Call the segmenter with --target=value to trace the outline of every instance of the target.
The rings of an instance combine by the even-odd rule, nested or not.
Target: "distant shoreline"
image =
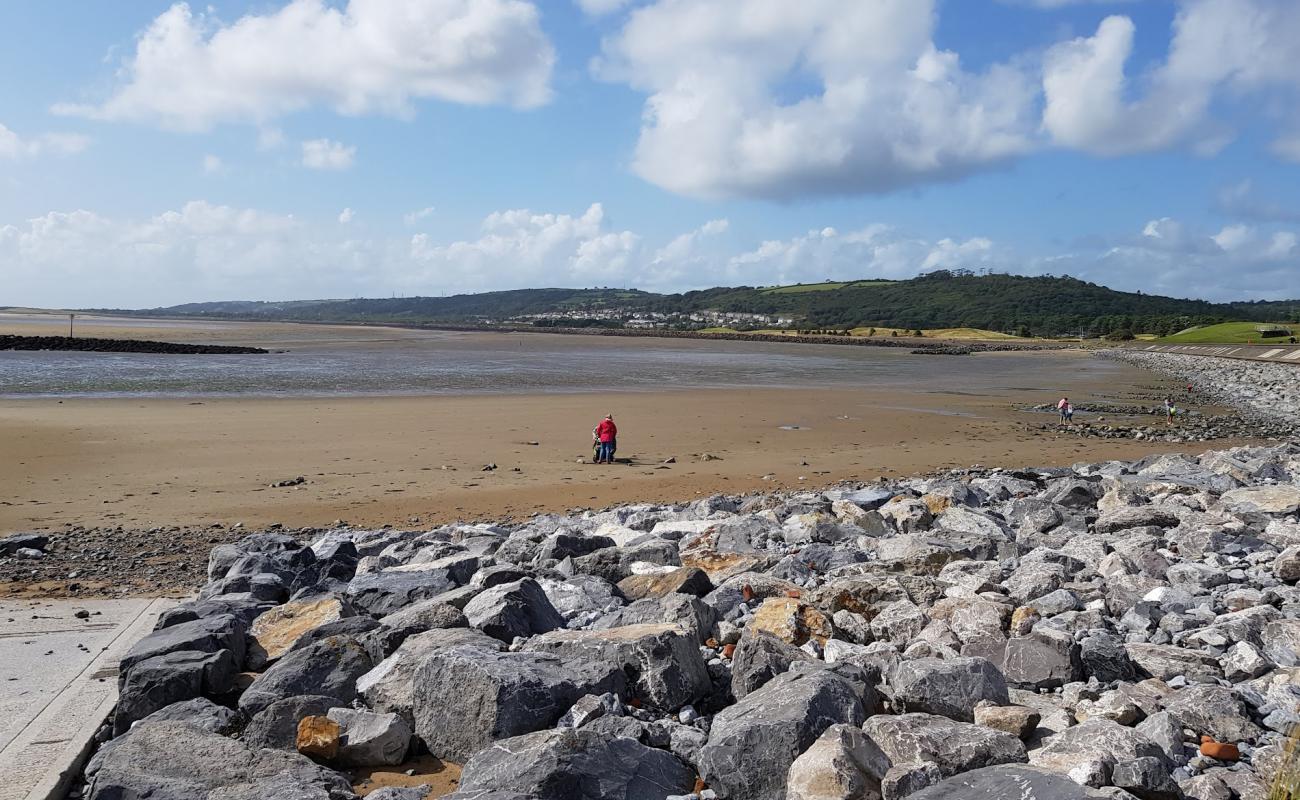
[[[486,333],[533,333],[586,336],[608,336],[632,338],[690,339],[807,344],[823,344],[911,349],[913,353],[962,355],[980,352],[1034,351],[1079,348],[1079,343],[1031,342],[998,342],[962,339],[925,339],[917,337],[874,337],[801,334],[788,335],[746,332],[720,332],[627,328],[583,328],[519,325],[494,325],[422,322],[340,320],[332,321],[285,318],[267,319],[240,317],[140,314],[124,316],[93,312],[96,316],[108,318],[246,323],[250,324],[265,323],[407,329]]]

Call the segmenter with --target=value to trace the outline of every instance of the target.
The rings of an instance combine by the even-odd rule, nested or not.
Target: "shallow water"
[[[174,355],[50,352],[0,352],[0,397],[137,396],[314,396],[646,391],[700,388],[836,386],[894,387],[938,393],[978,394],[1018,386],[1027,392],[1052,390],[1062,384],[1102,378],[1119,368],[1107,360],[1047,353],[982,354],[971,356],[913,356],[901,349],[692,340],[620,339],[587,336],[430,333],[426,336],[402,337],[387,341],[326,340],[293,343],[286,350],[266,355]],[[1042,382],[1041,388],[1024,387],[1027,376]]]

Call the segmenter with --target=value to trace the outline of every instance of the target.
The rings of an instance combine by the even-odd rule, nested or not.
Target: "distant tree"
[[[1132,331],[1126,328],[1119,329],[1106,334],[1104,338],[1109,341],[1130,341],[1135,339],[1135,336]]]
[[[1018,337],[1025,338],[1032,338],[1032,331],[1027,325],[1021,324],[1017,329],[1016,334]]]

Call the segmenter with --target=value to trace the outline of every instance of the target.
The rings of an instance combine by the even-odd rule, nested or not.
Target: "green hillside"
[[[1196,344],[1244,344],[1248,343],[1265,344],[1279,341],[1286,342],[1290,336],[1300,336],[1300,325],[1290,324],[1267,325],[1256,322],[1229,322],[1218,324],[1191,328],[1156,340],[1163,343]],[[1260,327],[1271,327],[1277,330],[1287,330],[1287,334],[1280,336],[1266,336],[1261,332]]]
[[[678,294],[659,294],[627,289],[529,289],[438,297],[320,300],[271,303],[248,301],[191,304],[143,311],[99,310],[117,313],[275,320],[487,324],[528,324],[537,314],[553,316],[536,324],[567,325],[579,323],[616,328],[637,315],[658,314],[661,325],[696,330],[721,325],[744,327],[744,318],[722,316],[746,314],[793,320],[790,329],[846,331],[857,328],[941,329],[970,328],[1020,336],[1170,335],[1234,320],[1260,323],[1295,318],[1300,301],[1225,304],[1120,291],[1068,277],[977,274],[961,270],[941,270],[908,280],[869,280],[774,287],[721,287]],[[754,320],[753,328],[771,327],[770,320]]]

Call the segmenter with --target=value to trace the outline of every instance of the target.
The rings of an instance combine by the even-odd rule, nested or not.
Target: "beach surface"
[[[707,495],[903,475],[974,464],[1010,466],[1065,464],[1087,459],[1132,458],[1178,445],[1081,439],[1037,429],[1053,418],[1016,410],[1014,393],[968,396],[822,388],[643,392],[622,394],[290,399],[285,398],[0,400],[0,438],[7,457],[0,461],[0,530],[115,525],[138,527],[212,524],[323,526],[338,520],[368,525],[516,518],[534,513],[639,501],[679,501]],[[619,455],[631,464],[590,465],[589,429],[605,412],[613,412],[620,427]],[[1125,387],[1068,387],[1081,400],[1112,395]],[[299,477],[306,481],[290,488],[269,485]],[[1133,369],[1133,387],[1153,379]]]

